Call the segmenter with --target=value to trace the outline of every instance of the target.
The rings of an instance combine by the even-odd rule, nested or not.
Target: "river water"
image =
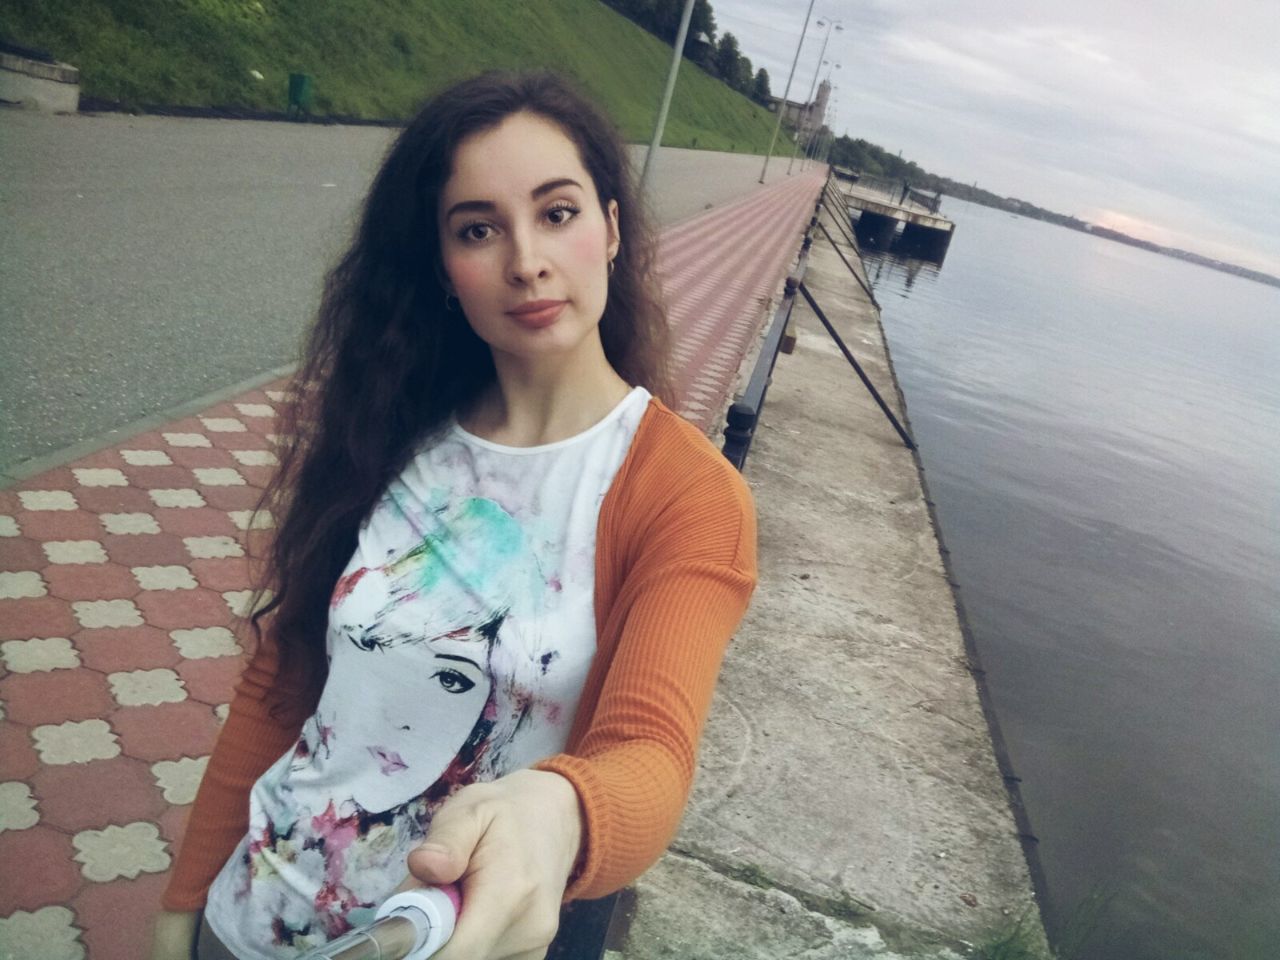
[[[944,267],[863,252],[942,526],[998,719],[1027,805],[1048,887],[1046,916],[1053,938],[1074,956],[1091,960],[1163,960],[1280,957],[1280,290],[989,208],[946,200],[942,212],[958,224]]]

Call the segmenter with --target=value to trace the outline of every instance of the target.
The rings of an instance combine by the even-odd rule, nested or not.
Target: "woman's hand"
[[[557,930],[562,897],[582,842],[582,815],[576,791],[566,778],[554,773],[523,769],[490,783],[468,785],[444,803],[436,813],[424,843],[409,854],[408,866],[413,879],[430,886],[459,881],[463,895],[463,909],[453,936],[435,960],[535,960],[543,957]]]
[[[200,919],[200,911],[184,912],[159,911],[154,921],[151,960],[192,960]]]

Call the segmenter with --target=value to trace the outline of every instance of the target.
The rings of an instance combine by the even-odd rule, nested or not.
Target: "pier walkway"
[[[839,181],[839,191],[849,212],[858,214],[856,228],[858,241],[878,249],[900,248],[907,252],[940,263],[944,259],[955,229],[955,223],[938,213],[938,199],[911,188],[908,182],[863,176],[853,182]]]

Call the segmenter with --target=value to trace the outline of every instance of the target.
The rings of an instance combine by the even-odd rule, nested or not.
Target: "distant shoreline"
[[[1012,200],[1006,205],[952,195],[958,199],[1022,216],[1043,221],[1166,256],[1275,287],[1280,287],[1280,277],[1178,248],[1164,246],[1127,235],[1122,232],[1081,221],[1035,207],[1022,201]],[[943,190],[943,195],[949,195]]]

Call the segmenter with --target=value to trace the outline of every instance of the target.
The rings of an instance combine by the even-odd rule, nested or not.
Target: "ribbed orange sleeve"
[[[228,716],[203,777],[162,902],[164,909],[174,911],[193,911],[203,908],[209,886],[248,830],[250,790],[259,777],[295,743],[303,722],[285,723],[271,716],[267,696],[276,681],[276,659],[272,643],[264,641],[249,662],[236,688]]]
[[[688,565],[670,570],[638,595],[591,728],[576,754],[561,754],[538,764],[537,768],[562,774],[576,787],[584,810],[586,846],[575,881],[566,893],[566,899],[602,897],[632,881],[662,855],[679,825],[693,777],[697,745],[727,641],[741,618],[752,581],[727,567]]]
[[[717,450],[681,422],[674,432],[659,419],[655,431],[661,438],[639,446],[647,461],[633,466],[626,480],[632,491],[619,536],[637,543],[627,571],[599,571],[597,589],[609,594],[611,576],[621,574],[621,582],[599,633],[598,665],[604,677],[588,679],[581,710],[592,707],[583,731],[577,723],[568,751],[535,765],[568,778],[577,789],[584,813],[585,848],[565,899],[601,897],[631,882],[662,854],[678,827],[693,780],[697,747],[725,650],[747,607],[756,579],[756,524],[753,504],[746,485]],[[647,522],[639,532],[633,528],[637,514]],[[675,418],[662,407],[660,417]]]

